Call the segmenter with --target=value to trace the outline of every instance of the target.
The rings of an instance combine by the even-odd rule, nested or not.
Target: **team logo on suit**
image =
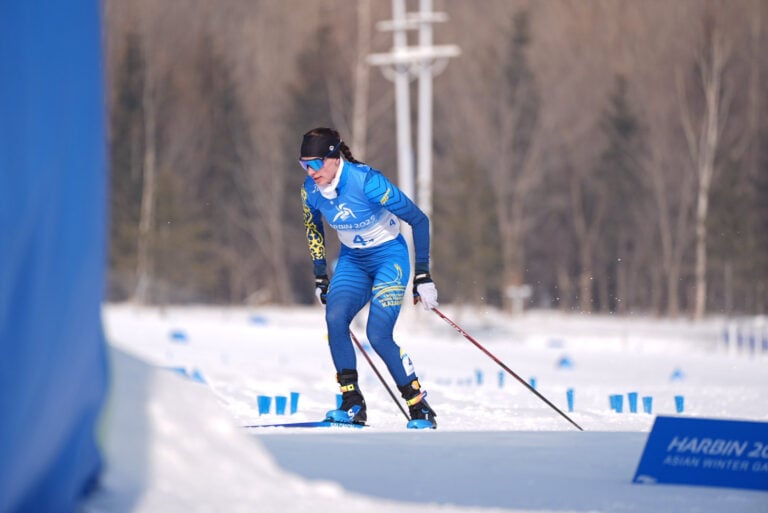
[[[346,203],[342,203],[336,206],[337,212],[334,217],[333,222],[335,222],[339,220],[344,221],[350,218],[357,218],[353,212],[350,208],[346,207]]]

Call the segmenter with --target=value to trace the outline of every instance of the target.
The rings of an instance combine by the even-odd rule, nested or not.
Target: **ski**
[[[316,421],[294,422],[269,424],[247,425],[242,427],[247,428],[265,428],[274,427],[297,428],[316,428],[329,427],[352,428],[361,428],[368,427],[368,424],[362,424],[324,420],[322,421]],[[425,420],[412,420],[405,426],[409,429],[435,429],[435,425]]]
[[[289,428],[318,428],[329,427],[352,428],[358,428],[358,429],[368,426],[365,424],[360,424],[345,422],[339,422],[327,420],[321,421],[291,422],[285,423],[265,424],[251,425],[243,426],[246,428],[284,427]]]

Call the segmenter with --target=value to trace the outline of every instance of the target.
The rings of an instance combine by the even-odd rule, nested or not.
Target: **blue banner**
[[[659,483],[725,487],[751,489],[768,491],[768,423],[760,422],[658,416],[646,442],[645,449],[633,480],[634,483],[653,484]]]
[[[106,266],[107,196],[107,166],[101,4],[99,0],[41,2],[0,0],[0,513],[76,512],[87,493],[96,487],[103,462],[96,438],[97,423],[108,386],[107,354],[100,314]]]

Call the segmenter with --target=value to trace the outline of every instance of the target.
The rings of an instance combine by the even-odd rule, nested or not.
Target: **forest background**
[[[434,80],[434,161],[432,270],[443,302],[510,307],[509,290],[530,285],[529,306],[579,312],[646,313],[665,316],[764,314],[768,307],[768,3],[762,0],[434,0],[434,9],[449,14],[448,22],[434,25],[435,44],[458,44],[462,55],[451,59]],[[392,2],[367,0],[104,0],[111,168],[109,300],[143,303],[298,304],[313,301],[312,267],[305,238],[299,188],[305,174],[296,162],[302,133],[318,125],[338,128],[356,156],[398,182],[394,86],[377,68],[366,65],[366,55],[392,49],[392,33],[377,30],[376,23],[392,18]],[[329,258],[333,260],[338,244],[328,229]],[[418,2],[407,0],[407,11],[418,11]]]

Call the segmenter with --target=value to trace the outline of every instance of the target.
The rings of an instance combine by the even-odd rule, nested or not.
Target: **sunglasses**
[[[319,171],[323,167],[325,159],[329,157],[336,151],[341,143],[341,140],[337,144],[333,145],[328,153],[322,158],[318,158],[307,160],[303,160],[299,159],[299,163],[306,173],[310,168],[315,171]]]
[[[300,160],[298,161],[301,166],[305,171],[309,171],[310,168],[315,171],[319,171],[323,167],[325,158],[315,158],[317,159],[305,160]]]

